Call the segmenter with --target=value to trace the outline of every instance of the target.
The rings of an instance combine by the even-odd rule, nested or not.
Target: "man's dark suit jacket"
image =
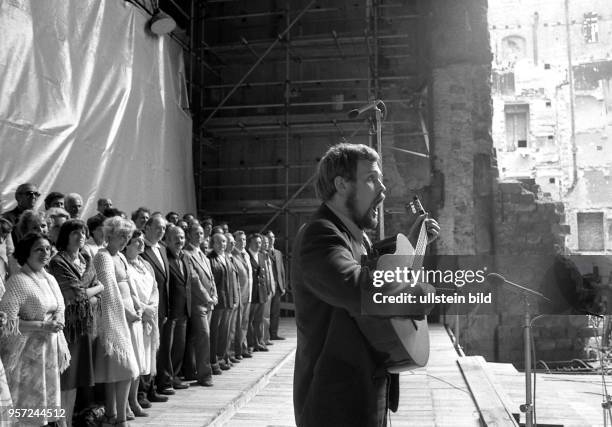
[[[217,291],[218,301],[217,308],[222,309],[228,309],[233,307],[233,303],[234,297],[232,287],[234,283],[230,277],[230,274],[234,274],[233,270],[229,270],[229,259],[226,259],[226,263],[222,262],[218,254],[214,250],[208,254]]]
[[[298,336],[294,377],[294,411],[298,427],[331,426],[381,426],[385,423],[388,374],[381,364],[377,363],[375,354],[358,327],[354,317],[360,316],[360,288],[371,284],[371,279],[368,269],[360,266],[360,249],[362,242],[356,241],[342,222],[326,205],[322,205],[312,219],[300,229],[294,243],[291,276],[295,299],[296,319]],[[391,379],[390,406],[396,408],[398,396],[398,378],[395,374]]]
[[[286,291],[286,280],[285,271],[282,252],[277,249],[273,249],[269,255],[271,259],[275,275],[276,284],[278,288],[282,291]]]
[[[181,272],[176,262],[177,259],[172,255],[171,251],[167,250],[167,256],[169,264],[169,318],[174,319],[178,318],[184,315],[191,316],[191,292],[192,282],[199,280],[193,266],[189,255],[183,252],[179,255],[178,262],[182,263],[183,267],[183,271]]]
[[[253,277],[252,288],[251,303],[256,304],[260,303],[262,304],[266,302],[268,298],[268,287],[266,283],[265,272],[264,268],[263,260],[259,252],[258,257],[257,261],[253,255],[253,253],[249,252],[249,259],[251,264]]]
[[[144,251],[141,255],[144,260],[148,262],[153,268],[159,292],[159,302],[158,313],[161,325],[163,318],[167,318],[169,314],[169,266],[165,248],[161,246],[160,251],[164,263],[163,268],[158,259],[151,246],[145,245]]]

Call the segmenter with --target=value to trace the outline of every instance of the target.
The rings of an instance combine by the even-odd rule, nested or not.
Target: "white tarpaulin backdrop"
[[[42,200],[49,191],[76,192],[83,196],[86,216],[95,213],[97,197],[110,197],[119,209],[129,212],[141,205],[164,212],[172,209],[181,212],[196,212],[191,147],[191,117],[181,108],[187,106],[182,48],[168,36],[158,37],[151,35],[146,28],[148,16],[131,4],[121,0],[0,0],[0,210],[4,211],[15,206],[14,193],[18,184],[28,182],[38,185]]]

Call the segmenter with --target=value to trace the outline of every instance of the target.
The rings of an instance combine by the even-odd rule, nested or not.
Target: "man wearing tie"
[[[278,335],[279,322],[280,318],[280,304],[281,296],[285,294],[286,290],[286,278],[282,252],[274,247],[275,241],[275,236],[271,229],[266,233],[269,243],[268,254],[271,262],[274,279],[276,286],[271,300],[270,311],[270,340],[284,340],[285,338]]]
[[[192,304],[191,315],[187,335],[187,344],[183,369],[186,379],[196,379],[198,384],[202,386],[212,386],[212,370],[210,362],[210,319],[214,306],[218,302],[216,288],[209,260],[199,247],[204,237],[203,227],[193,222],[188,231],[188,242],[183,251],[190,256],[195,271],[198,277],[197,281],[192,281]]]
[[[169,278],[168,273],[169,269],[168,265],[168,261],[165,248],[160,243],[166,231],[166,221],[160,213],[154,213],[146,223],[144,228],[145,242],[145,248],[143,253],[141,254],[142,258],[152,266],[154,272],[159,294],[158,321],[159,330],[161,335],[160,340],[160,344],[157,356],[157,370],[158,376],[165,371],[167,376],[173,375],[171,371],[171,365],[167,366],[162,365],[162,361],[166,360],[170,360],[170,344],[164,336],[164,328],[168,315],[169,297],[168,284]],[[168,400],[168,397],[159,395],[155,390],[155,382],[153,378],[148,385],[146,381],[141,380],[141,384],[148,400],[152,402],[164,402]],[[169,395],[174,394],[174,390],[170,389],[165,390],[158,387],[158,391],[163,394]],[[139,401],[144,400],[141,395]]]
[[[240,287],[241,303],[242,305],[240,313],[240,324],[236,326],[235,354],[237,358],[243,357],[248,358],[252,357],[247,344],[247,336],[251,299],[253,280],[252,276],[253,274],[249,255],[246,249],[246,236],[245,231],[239,230],[234,233],[235,243],[235,247],[233,251],[233,255],[238,267],[238,275]]]
[[[185,236],[183,229],[177,226],[170,226],[166,232],[166,245],[169,268],[169,308],[168,319],[164,331],[164,336],[171,347],[171,377],[167,372],[163,372],[162,377],[157,380],[163,388],[172,387],[176,389],[188,388],[187,384],[181,382],[178,377],[181,369],[185,352],[187,325],[191,312],[191,290],[192,282],[198,280],[190,261],[189,255],[184,254]],[[168,366],[168,361],[163,364]]]

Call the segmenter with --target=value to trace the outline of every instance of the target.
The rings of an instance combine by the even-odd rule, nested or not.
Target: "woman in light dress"
[[[33,424],[38,426],[61,420],[60,373],[66,370],[70,362],[70,353],[62,330],[64,326],[64,300],[56,279],[44,270],[50,259],[51,245],[47,238],[39,233],[31,233],[23,236],[16,246],[14,255],[18,263],[22,266],[21,271],[9,278],[6,284],[6,291],[0,302],[0,310],[6,313],[7,323],[3,328],[0,340],[0,357],[5,368],[8,385],[15,408],[32,409],[30,416],[17,419],[19,425]]]
[[[156,374],[156,353],[159,347],[158,315],[157,315],[159,296],[153,269],[150,264],[142,259],[139,254],[143,252],[145,244],[143,233],[136,229],[124,252],[128,262],[128,274],[142,310],[142,327],[140,339],[134,339],[136,349],[141,355],[141,375],[146,377]],[[130,407],[136,416],[147,416],[137,401],[138,379],[132,383],[129,399]]]
[[[142,320],[140,310],[133,306],[127,270],[127,262],[121,251],[127,244],[135,228],[132,222],[120,217],[112,217],[104,221],[104,233],[107,247],[99,250],[94,259],[94,265],[98,279],[104,286],[104,290],[100,293],[101,313],[98,326],[98,337],[95,361],[95,378],[96,382],[105,384],[105,417],[102,424],[111,425],[127,426],[126,417],[129,390],[132,381],[140,375],[139,367],[132,340],[131,323]]]

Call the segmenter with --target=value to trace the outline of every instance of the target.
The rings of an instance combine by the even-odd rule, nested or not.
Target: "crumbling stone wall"
[[[434,119],[432,151],[433,157],[433,176],[430,193],[430,202],[442,228],[441,237],[437,245],[437,254],[474,255],[493,260],[491,267],[512,281],[538,289],[544,273],[543,258],[551,261],[554,254],[565,247],[565,236],[569,233],[562,204],[542,199],[538,187],[516,182],[496,182],[498,176],[491,132],[493,114],[491,96],[491,55],[487,25],[487,0],[456,1],[450,0],[432,0],[430,17],[432,60],[432,112]],[[497,306],[459,317],[460,343],[468,354],[479,354],[492,361],[514,362],[519,367],[523,359],[522,329],[523,313],[523,298],[518,294],[503,287],[491,290]],[[538,359],[557,360],[581,356],[586,319],[583,315],[539,319],[534,326]]]

